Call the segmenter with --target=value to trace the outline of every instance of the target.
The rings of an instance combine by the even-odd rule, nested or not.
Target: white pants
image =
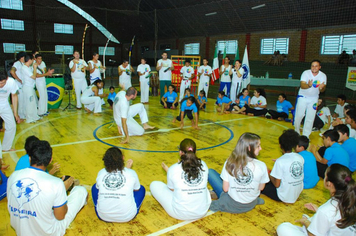
[[[191,80],[184,80],[182,79],[180,87],[180,94],[179,101],[181,101],[184,97],[184,93],[186,88],[190,88],[191,82]]]
[[[48,97],[46,83],[45,77],[41,77],[36,79],[36,87],[39,94],[38,109],[38,115],[42,115],[48,112]]]
[[[26,119],[25,106],[25,102],[24,97],[23,90],[22,86],[20,89],[20,86],[17,95],[18,93],[18,114],[21,119]]]
[[[119,82],[120,86],[121,86],[123,87],[125,91],[129,88],[132,87],[131,80],[131,78],[119,78]]]
[[[311,134],[316,112],[316,105],[318,101],[318,97],[304,97],[304,96],[298,98],[297,103],[295,117],[294,116],[295,122],[294,120],[295,131],[299,133],[300,135],[300,125],[303,118],[305,115],[303,131],[303,135],[309,138],[310,133]]]
[[[2,150],[10,150],[12,147],[13,142],[16,132],[16,123],[15,121],[13,112],[9,104],[2,104],[0,107],[0,116],[3,120],[5,125],[5,131],[3,139],[3,143],[1,147],[1,141],[0,144],[0,158],[2,158]]]
[[[230,94],[230,98],[232,101],[232,103],[235,103],[235,99],[236,100],[239,93],[240,93],[241,87],[241,82],[236,81],[232,81],[231,85]]]
[[[209,79],[201,79],[199,83],[197,95],[199,95],[200,91],[203,90],[205,91],[206,97],[207,99],[208,97],[209,83]]]
[[[304,226],[302,227],[297,226],[290,223],[285,223],[287,222],[283,223],[277,227],[277,235],[280,236],[306,236],[308,235],[307,231]]]
[[[40,119],[40,118],[37,114],[36,98],[35,100],[36,94],[34,88],[27,86],[23,86],[23,91],[25,104],[26,112],[26,123],[29,123],[34,122]]]
[[[102,112],[101,102],[101,98],[97,96],[86,97],[82,96],[81,99],[81,103],[85,105],[85,107],[91,111],[95,110],[94,111],[94,113],[98,113]]]
[[[86,198],[88,194],[86,189],[82,186],[75,186],[71,191],[67,199],[67,204],[68,210],[66,214],[64,219],[60,221],[56,221],[56,228],[59,230],[55,230],[60,234],[57,235],[64,235],[66,230],[69,226],[70,224],[75,218],[77,214],[83,207],[86,203]]]
[[[82,108],[81,99],[81,94],[86,88],[88,86],[85,78],[79,78],[81,79],[73,78],[73,81],[75,89],[77,105],[75,106],[78,108]]]
[[[142,81],[140,81],[140,85],[141,97],[141,102],[145,103],[149,101],[149,79],[142,79]]]
[[[142,124],[149,122],[148,121],[147,113],[142,103],[138,103],[140,104],[136,104],[129,107],[128,116],[126,122],[128,130],[129,136],[139,136],[143,135],[145,130],[144,130],[142,126],[136,122],[133,118],[134,117],[138,114],[139,114],[140,118]],[[124,136],[125,135],[122,126],[121,122],[121,118],[120,118],[116,120],[117,125],[119,126]]]

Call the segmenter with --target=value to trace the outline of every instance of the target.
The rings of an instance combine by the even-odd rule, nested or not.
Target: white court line
[[[148,235],[149,236],[156,236],[161,235],[168,232],[176,229],[191,223],[197,221],[197,220],[194,220],[190,221],[184,221],[175,225],[171,226],[156,232]],[[211,211],[207,211],[209,212],[202,218],[201,219],[202,219],[206,217],[215,213],[216,212]],[[199,220],[200,220],[199,218],[198,221]]]

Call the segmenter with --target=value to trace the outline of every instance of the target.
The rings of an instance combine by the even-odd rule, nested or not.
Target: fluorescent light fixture
[[[253,10],[264,7],[267,5],[265,4],[260,4],[262,5],[258,5],[251,8]]]
[[[213,12],[205,14],[205,16],[209,16],[216,15],[218,13],[216,12]]]

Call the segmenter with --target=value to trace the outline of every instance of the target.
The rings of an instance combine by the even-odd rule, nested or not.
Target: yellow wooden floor
[[[215,213],[211,212],[204,218],[194,222],[188,222],[176,220],[168,216],[163,209],[150,194],[149,189],[150,183],[155,180],[166,181],[166,175],[159,164],[163,161],[170,166],[178,160],[177,146],[182,139],[189,137],[196,141],[198,148],[203,150],[198,151],[198,156],[206,162],[209,168],[214,168],[220,172],[224,162],[234,147],[240,135],[244,132],[254,132],[261,136],[262,150],[259,157],[271,169],[273,165],[272,159],[277,158],[281,155],[277,139],[284,129],[292,128],[291,123],[282,122],[240,115],[219,115],[215,112],[213,99],[209,99],[209,103],[206,112],[200,112],[200,131],[192,130],[188,119],[183,130],[179,130],[179,123],[172,124],[172,119],[178,114],[177,110],[164,109],[159,105],[157,97],[150,97],[150,104],[145,106],[149,114],[150,124],[159,127],[158,131],[149,132],[141,137],[131,137],[129,145],[121,145],[116,126],[109,127],[113,119],[112,111],[106,106],[101,117],[97,117],[82,111],[72,110],[68,111],[52,110],[49,116],[34,124],[21,123],[17,128],[17,133],[14,141],[17,152],[3,154],[4,161],[12,166],[4,173],[9,176],[13,171],[19,157],[25,154],[23,149],[25,139],[30,135],[36,135],[41,139],[49,141],[53,148],[53,161],[61,164],[60,171],[56,176],[69,175],[79,179],[87,188],[90,196],[87,205],[83,208],[67,231],[67,235],[166,235],[236,235],[253,236],[274,235],[276,227],[281,223],[285,221],[293,222],[304,213],[311,214],[308,210],[302,208],[304,204],[310,202],[321,204],[327,200],[329,195],[323,188],[323,182],[320,180],[316,188],[309,190],[304,190],[295,204],[278,203],[262,195],[265,204],[257,207],[253,210],[244,214]],[[147,193],[139,214],[135,219],[128,223],[106,223],[99,220],[95,214],[90,193],[90,188],[95,182],[98,171],[103,168],[102,157],[109,145],[114,145],[122,147],[126,159],[130,158],[134,160],[133,168],[137,173],[141,183],[146,188]],[[15,235],[15,231],[11,228],[6,198],[0,201],[0,235]],[[313,142],[320,142],[319,133],[315,132],[310,136]],[[96,136],[103,141],[98,141],[93,134],[96,129]],[[62,103],[62,108],[67,105],[67,99]],[[139,102],[138,96],[135,102]]]

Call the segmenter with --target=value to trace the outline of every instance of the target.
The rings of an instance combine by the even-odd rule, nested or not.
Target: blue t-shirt
[[[250,96],[246,96],[244,99],[242,94],[239,98],[239,107],[241,108],[245,106],[247,104],[248,106],[248,101],[250,98]]]
[[[189,96],[192,97],[194,97],[193,94],[190,94]],[[185,95],[184,98],[187,98],[188,96],[188,95]]]
[[[181,111],[184,112],[186,110],[193,110],[194,113],[197,113],[198,111],[198,109],[196,105],[195,104],[194,102],[191,106],[187,106],[187,101],[186,99],[183,103],[182,101],[181,107]]]
[[[1,170],[0,171],[0,178],[2,181],[1,185],[0,186],[0,200],[1,200],[6,197],[7,185],[8,177],[7,177],[3,174]]]
[[[222,98],[222,99],[218,97],[217,98],[217,102],[216,103],[220,105],[222,105],[222,103],[227,103],[231,102],[230,98],[229,98],[225,96]]]
[[[350,161],[349,156],[345,149],[339,144],[338,143],[334,143],[332,146],[326,149],[324,156],[325,159],[328,160],[327,165],[330,166],[333,164],[340,164],[345,166],[349,168],[349,165]]]
[[[349,138],[341,145],[346,151],[349,155],[349,168],[351,172],[354,172],[356,169],[356,140],[353,138]]]
[[[114,91],[113,93],[109,93],[108,98],[108,100],[110,100],[114,101],[116,96],[116,94]]]
[[[289,114],[289,109],[293,107],[291,103],[289,101],[285,100],[281,103],[280,104],[279,100],[277,100],[277,105],[276,103],[277,111],[277,112],[281,112],[279,113],[283,112],[287,114]]]
[[[301,152],[298,153],[303,157],[304,161],[304,179],[303,181],[304,185],[304,189],[309,189],[315,187],[319,180],[318,172],[317,169],[317,165],[316,160],[314,156],[311,152],[305,150]]]
[[[198,96],[198,98],[201,104],[203,101],[207,102],[207,98],[204,96],[205,97]]]
[[[22,156],[17,163],[15,169],[15,171],[24,169],[30,167],[29,155],[27,154],[23,156]]]
[[[176,92],[174,90],[171,94],[169,91],[165,93],[163,97],[166,98],[167,98],[167,102],[172,103],[173,103],[178,96]]]

